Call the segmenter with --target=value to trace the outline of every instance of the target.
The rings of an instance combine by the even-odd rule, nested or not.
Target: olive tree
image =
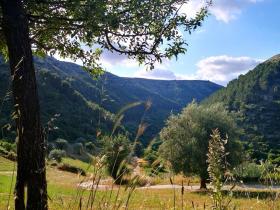
[[[206,183],[208,176],[207,167],[207,155],[210,136],[213,129],[219,129],[222,138],[225,138],[227,134],[229,138],[226,148],[229,153],[227,161],[233,166],[238,163],[239,157],[240,157],[241,147],[238,142],[239,130],[236,125],[234,119],[221,104],[216,104],[208,106],[198,105],[197,103],[193,102],[186,107],[180,114],[170,116],[166,123],[166,127],[163,128],[160,133],[160,137],[163,142],[158,150],[160,150],[159,154],[166,160],[170,162],[175,172],[182,172],[187,175],[190,174],[197,174],[201,179],[201,188],[206,188]]]
[[[202,8],[195,17],[190,18],[180,10],[190,0],[63,0],[0,0],[0,51],[9,61],[12,80],[12,89],[14,102],[17,137],[17,175],[15,187],[15,210],[34,209],[48,209],[45,158],[45,144],[40,117],[40,110],[33,58],[33,54],[42,55],[57,55],[75,60],[80,59],[91,73],[100,73],[99,58],[103,48],[136,59],[142,64],[146,64],[153,68],[154,63],[185,52],[186,41],[178,30],[183,30],[190,33],[201,24],[207,13],[207,7]]]

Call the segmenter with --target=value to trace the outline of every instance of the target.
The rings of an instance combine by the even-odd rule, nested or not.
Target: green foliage
[[[82,154],[84,150],[83,144],[78,142],[79,143],[74,143],[73,146],[73,150],[74,154],[81,155],[82,155]]]
[[[159,137],[155,137],[150,143],[146,149],[145,148],[144,154],[144,158],[147,162],[148,160],[149,165],[151,166],[159,157],[158,151],[159,147],[160,146],[162,142],[160,138]]]
[[[60,171],[61,170],[73,173],[79,174],[83,176],[87,175],[86,174],[86,173],[83,169],[76,166],[71,165],[66,163],[62,163],[57,167]]]
[[[175,0],[137,1],[139,0],[134,0],[126,2],[118,1],[96,1],[92,0],[80,1],[56,1],[40,2],[33,0],[27,2],[23,1],[23,6],[28,14],[30,34],[30,38],[32,43],[35,54],[42,56],[46,54],[58,54],[61,58],[69,57],[74,60],[80,59],[85,67],[91,72],[98,75],[101,71],[98,61],[103,48],[110,51],[115,51],[120,54],[124,54],[131,58],[135,58],[141,63],[145,64],[152,68],[155,62],[162,62],[163,59],[175,56],[177,58],[178,54],[185,53],[187,44],[182,33],[179,33],[179,29],[191,33],[200,26],[207,15],[207,8],[211,1],[206,1],[205,6],[199,10],[195,17],[191,18],[186,14],[180,11],[181,7],[188,3],[187,1]],[[6,52],[5,44],[4,40],[0,42],[0,46],[2,53]]]
[[[64,139],[59,138],[55,141],[56,147],[57,149],[62,150],[66,150],[68,146],[68,141]]]
[[[262,170],[260,165],[253,162],[245,162],[235,168],[233,171],[234,176],[239,179],[245,182],[250,181],[259,181],[262,175]]]
[[[106,163],[108,171],[109,174],[114,178],[116,183],[120,183],[122,180],[123,175],[127,174],[128,172],[128,168],[127,170],[126,164],[128,160],[129,154],[131,154],[131,145],[129,140],[127,136],[120,134],[117,135],[113,137],[106,136],[102,139],[104,146],[103,152],[106,156]]]
[[[225,146],[227,142],[227,139],[223,140],[221,137],[218,129],[215,129],[211,135],[211,137],[209,143],[207,158],[208,167],[207,169],[209,174],[210,182],[210,183],[213,187],[212,195],[213,201],[213,207],[211,208],[218,210],[222,210],[227,209],[227,207],[223,202],[223,196],[222,189],[224,180],[224,176],[226,169],[227,165],[226,158],[227,154],[225,150]]]
[[[16,152],[16,144],[15,143],[11,143],[5,140],[0,140],[0,147],[4,148],[6,151],[11,152]]]
[[[134,148],[134,155],[138,157],[141,157],[142,156],[144,152],[144,148],[141,142],[136,142]]]
[[[96,133],[101,130],[103,134],[108,134],[111,130],[115,115],[111,113],[117,113],[128,104],[138,101],[143,102],[150,98],[152,105],[146,114],[144,120],[149,126],[140,138],[145,148],[151,139],[156,135],[164,125],[164,121],[172,111],[176,113],[194,98],[200,101],[220,88],[220,86],[210,82],[204,81],[167,81],[126,78],[120,78],[108,73],[105,74],[97,80],[93,80],[79,65],[58,61],[49,57],[42,59],[34,57],[37,71],[37,76],[41,106],[41,114],[43,123],[46,129],[49,143],[58,138],[68,139],[69,143],[77,142],[81,142],[81,138],[88,140],[96,139]],[[131,133],[135,133],[138,127],[139,122],[145,109],[145,103],[140,103],[142,104],[127,111],[122,122],[126,129]],[[0,100],[4,97],[8,88],[9,74],[7,64],[1,63],[0,68],[0,75],[3,78],[0,83]],[[10,117],[12,110],[12,97],[7,97],[4,104],[0,121],[0,125],[3,126],[9,123],[13,124]],[[4,135],[13,140],[12,133],[14,127],[9,131],[4,128]]]
[[[48,155],[49,159],[54,160],[58,162],[61,162],[62,158],[66,156],[66,152],[64,150],[55,149],[51,151],[50,150],[49,157]]]
[[[85,149],[91,154],[95,154],[97,151],[97,149],[94,143],[90,142],[86,142],[85,145]]]
[[[203,103],[208,104],[219,102],[223,103],[230,111],[234,111],[239,113],[238,123],[244,130],[243,139],[245,143],[245,149],[250,153],[252,158],[257,160],[266,159],[269,153],[273,160],[279,158],[280,142],[279,136],[280,124],[280,108],[279,104],[280,98],[280,55],[277,55],[262,63],[245,75],[242,75],[237,79],[230,82],[227,87],[220,90],[215,93]]]
[[[160,147],[159,154],[166,160],[170,162],[173,168],[176,173],[182,172],[185,174],[193,173],[199,175],[203,181],[208,178],[207,167],[208,167],[206,162],[209,140],[212,130],[218,128],[221,134],[221,138],[226,138],[226,134],[230,137],[225,149],[229,152],[229,154],[227,159],[231,167],[237,164],[240,160],[242,149],[237,140],[239,133],[235,123],[234,119],[221,104],[216,104],[209,106],[200,106],[193,102],[184,109],[181,114],[170,116],[166,123],[166,127],[164,127],[160,133],[160,137],[163,142]]]
[[[268,184],[270,186],[276,184],[274,183],[279,183],[280,179],[280,175],[279,168],[276,167],[278,166],[274,164],[267,160],[266,161],[262,161],[258,164],[254,162],[249,162],[247,161],[236,167],[233,171],[234,176],[240,180],[244,182],[260,182],[264,184]]]
[[[17,157],[16,152],[16,145],[15,143],[11,143],[6,140],[0,140],[0,156],[2,156],[10,160],[15,161]]]

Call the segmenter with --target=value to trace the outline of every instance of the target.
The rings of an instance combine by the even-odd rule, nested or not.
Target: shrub
[[[2,156],[7,159],[14,161],[16,161],[17,157],[16,153],[12,151],[8,151],[4,148],[1,146],[0,147],[0,156]]]
[[[68,146],[68,141],[64,139],[60,138],[59,138],[55,141],[56,147],[57,149],[62,150],[66,150]]]
[[[0,147],[0,155],[2,155],[2,156],[7,154],[8,152],[6,149],[1,146]]]
[[[17,160],[17,156],[16,153],[12,152],[8,152],[8,154],[4,156],[5,158],[11,160],[12,161],[16,161]]]
[[[253,162],[245,162],[234,168],[233,173],[234,177],[238,178],[238,179],[243,181],[246,182],[254,182],[259,181],[262,175],[262,171],[261,165],[257,164]]]
[[[63,150],[55,149],[51,151],[49,155],[49,159],[56,160],[57,162],[61,162],[62,158],[66,156],[66,152]]]
[[[4,149],[9,152],[16,152],[16,144],[14,143],[10,143],[4,140],[0,140],[0,146]]]
[[[78,155],[82,155],[83,151],[83,144],[81,143],[75,143],[73,146],[74,153]]]
[[[55,149],[56,149],[56,147],[54,143],[47,142],[46,149],[48,155],[50,152],[51,151]]]
[[[134,147],[134,155],[138,157],[144,156],[143,155],[144,151],[144,148],[141,142],[136,142],[135,146]]]
[[[161,160],[158,159],[156,160],[152,163],[151,168],[150,176],[158,176],[160,172],[161,173],[162,173],[166,171],[164,165]]]
[[[73,173],[79,174],[83,176],[86,176],[86,172],[82,169],[78,167],[70,165],[70,164],[63,163],[61,164],[57,167],[60,171],[61,170]]]
[[[149,150],[145,150],[144,157],[145,160],[148,161],[149,165],[150,165],[155,161],[157,160],[158,156],[157,152],[155,151]]]
[[[94,144],[92,142],[88,142],[86,143],[85,144],[85,148],[89,153],[94,154],[96,152],[96,148]]]
[[[157,137],[155,138],[151,141],[149,145],[144,151],[144,159],[149,162],[150,165],[155,162],[158,158],[159,157],[158,152],[159,147],[162,143],[162,140],[161,142],[160,138]]]
[[[106,163],[108,172],[114,179],[117,184],[121,183],[123,175],[127,174],[128,170],[126,163],[129,155],[131,151],[131,147],[129,139],[124,135],[119,134],[118,136],[112,137],[107,136],[103,138],[104,149],[104,153],[106,156]]]

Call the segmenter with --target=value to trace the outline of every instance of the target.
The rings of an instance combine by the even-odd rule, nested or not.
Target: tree
[[[45,143],[40,118],[40,112],[34,66],[32,54],[43,55],[52,55],[57,54],[62,57],[69,57],[74,60],[80,59],[91,73],[100,73],[98,59],[101,53],[101,48],[116,52],[138,60],[141,64],[148,64],[152,69],[155,62],[160,62],[166,58],[170,58],[186,51],[186,43],[178,29],[184,30],[190,33],[201,24],[207,13],[207,6],[201,9],[194,18],[187,18],[186,14],[179,11],[189,0],[160,0],[150,1],[128,0],[121,1],[117,0],[110,1],[86,0],[1,0],[0,2],[1,12],[0,51],[9,60],[12,78],[12,84],[17,132],[17,153],[18,157],[17,176],[15,190],[15,209],[47,209],[47,193],[45,159]],[[27,197],[25,193],[24,187],[27,187]]]
[[[206,188],[206,182],[208,177],[207,168],[207,154],[210,135],[214,129],[218,128],[224,140],[227,134],[229,138],[226,148],[230,153],[227,160],[232,166],[236,165],[240,159],[241,145],[236,141],[238,137],[239,132],[233,118],[221,104],[215,104],[207,107],[194,103],[189,104],[179,115],[171,115],[167,121],[166,126],[160,131],[160,137],[163,142],[160,147],[159,152],[165,160],[170,162],[175,172],[182,172],[186,175],[192,173],[199,175],[201,179],[201,188]]]

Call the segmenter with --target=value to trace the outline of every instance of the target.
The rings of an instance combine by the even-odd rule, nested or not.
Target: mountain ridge
[[[234,111],[240,113],[242,117],[239,120],[240,126],[244,128],[245,133],[244,135],[245,147],[250,152],[252,157],[259,160],[264,159],[268,157],[278,163],[280,160],[275,159],[280,151],[280,142],[279,138],[280,134],[280,55],[275,55],[257,66],[246,74],[240,76],[236,79],[230,82],[227,87],[221,89],[204,101],[204,103],[212,103],[221,102],[225,104],[230,111]]]
[[[39,89],[40,101],[42,109],[42,118],[45,125],[55,114],[62,112],[61,119],[57,119],[59,131],[52,131],[51,140],[60,137],[74,140],[79,137],[93,139],[98,129],[110,132],[114,116],[120,109],[128,104],[138,101],[144,102],[148,100],[152,101],[152,106],[144,115],[145,109],[145,103],[139,106],[127,111],[123,120],[125,128],[131,133],[135,133],[142,118],[149,126],[142,137],[142,141],[146,145],[157,133],[164,125],[164,121],[172,111],[176,113],[194,99],[200,101],[222,87],[207,81],[181,81],[151,80],[139,78],[125,78],[119,77],[110,73],[104,73],[99,80],[95,80],[80,66],[76,64],[57,60],[51,57],[47,57],[43,59],[39,58],[34,58]],[[0,68],[7,74],[2,77],[2,86],[4,86],[4,78],[8,78],[8,66],[2,62]],[[0,92],[0,99],[5,95],[4,88]],[[68,112],[73,116],[74,120],[66,113]],[[9,117],[6,112],[6,119]],[[76,127],[75,123],[80,123]],[[102,112],[101,117],[99,112]]]

